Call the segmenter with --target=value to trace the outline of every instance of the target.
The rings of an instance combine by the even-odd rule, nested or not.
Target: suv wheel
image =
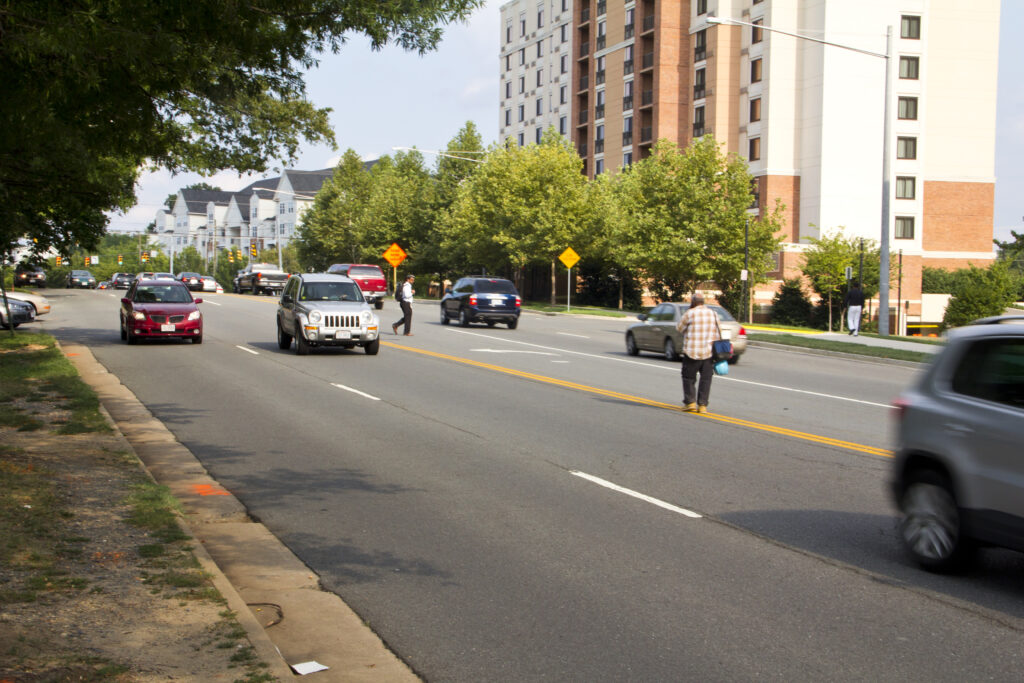
[[[286,350],[290,348],[292,341],[292,335],[285,333],[279,321],[277,327],[279,349]]]
[[[469,317],[465,309],[466,308],[461,308],[459,315],[459,320],[460,326],[465,327],[469,327],[470,322]]]
[[[905,546],[917,563],[929,571],[946,572],[962,568],[971,555],[972,545],[969,540],[962,536],[962,518],[948,480],[940,474],[930,471],[911,473],[899,504],[903,514],[899,527],[900,535]]]
[[[442,303],[440,307],[440,323],[443,325],[448,325],[450,321],[448,316],[447,311],[443,303]]]
[[[300,329],[296,328],[295,336],[296,351],[297,355],[309,355],[311,347]]]
[[[380,343],[380,339],[378,338],[364,345],[364,350],[367,355],[377,355],[379,351]]]

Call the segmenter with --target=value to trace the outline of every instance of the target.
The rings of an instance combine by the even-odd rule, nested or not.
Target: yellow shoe
[[[704,414],[708,413],[708,411],[707,406],[702,405],[697,408],[697,412],[700,414]]]
[[[697,412],[698,408],[696,403],[690,403],[684,405],[684,411],[689,412]]]

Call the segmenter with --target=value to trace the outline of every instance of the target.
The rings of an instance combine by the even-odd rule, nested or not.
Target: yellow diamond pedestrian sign
[[[396,267],[407,257],[407,253],[396,243],[392,243],[388,249],[384,252],[383,256],[388,263],[394,267]]]
[[[580,256],[570,247],[565,250],[559,257],[559,259],[567,268],[571,268],[580,260]]]

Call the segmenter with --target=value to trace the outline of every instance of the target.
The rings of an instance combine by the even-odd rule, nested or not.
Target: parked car
[[[26,291],[7,291],[8,298],[17,300],[29,304],[33,307],[36,317],[47,314],[51,311],[51,305],[48,299],[38,294],[30,293]]]
[[[135,275],[130,273],[125,273],[119,272],[112,275],[111,281],[115,289],[128,289],[135,280]]]
[[[200,277],[200,290],[206,292],[217,292],[218,288],[218,284],[215,278],[211,276],[205,275]]]
[[[66,288],[95,288],[97,284],[96,278],[87,270],[72,270],[67,277]]]
[[[327,273],[343,275],[358,283],[366,301],[374,305],[376,309],[381,309],[387,296],[387,282],[385,274],[379,266],[370,264],[334,264],[328,268]]]
[[[490,328],[499,323],[507,324],[510,329],[516,329],[520,315],[522,301],[513,283],[506,279],[477,276],[461,278],[446,291],[440,305],[440,322],[446,326],[452,320],[458,320],[461,326],[466,327],[473,322],[485,322]]]
[[[682,350],[682,335],[677,331],[676,326],[690,304],[668,302],[659,304],[646,313],[636,316],[641,323],[632,325],[626,330],[625,337],[626,352],[634,357],[641,351],[649,351],[663,354],[668,361],[679,361]],[[729,361],[732,365],[737,363],[747,347],[747,337],[745,328],[725,309],[719,305],[707,304],[708,308],[715,312],[718,317],[723,338],[729,339],[733,345],[733,355]]]
[[[288,279],[289,275],[275,265],[267,263],[251,263],[240,272],[236,280],[235,287],[237,292],[242,293],[247,291],[256,294],[277,294],[283,290]]]
[[[97,283],[97,287],[96,288],[100,290],[109,289],[113,288],[113,283],[110,281],[104,280]]]
[[[1024,316],[1001,316],[982,320],[950,332],[945,348],[939,352],[917,382],[896,400],[897,436],[891,490],[901,513],[900,536],[911,556],[925,569],[946,572],[964,567],[978,546],[989,545],[1024,551],[1024,459],[1020,458],[1024,428]]]
[[[186,272],[180,272],[174,277],[181,281],[192,291],[198,291],[202,290],[202,275],[198,273],[185,271]]]
[[[312,348],[322,346],[339,346],[345,348],[361,346],[369,356],[379,352],[379,320],[363,297],[358,284],[349,278],[335,274],[295,274],[289,278],[280,299],[276,321],[279,349],[288,350],[294,338],[297,355],[307,355]]]
[[[7,303],[10,308],[10,319],[13,323],[13,329],[23,324],[35,320],[35,315],[34,308],[29,304],[9,297]],[[12,325],[8,320],[6,308],[3,304],[2,298],[0,300],[0,329],[9,329]]]
[[[136,280],[121,301],[120,318],[120,338],[131,345],[144,338],[188,338],[196,345],[203,342],[203,317],[197,305],[203,302],[201,298],[193,299],[192,294],[184,284],[172,278],[158,279],[141,279]]]
[[[27,286],[46,287],[46,275],[43,269],[34,265],[20,263],[15,267],[14,286]]]

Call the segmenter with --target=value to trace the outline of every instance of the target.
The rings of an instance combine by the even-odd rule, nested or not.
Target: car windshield
[[[188,303],[192,301],[192,297],[184,286],[168,285],[163,286],[150,286],[140,287],[136,290],[133,301],[143,303]]]
[[[361,292],[356,284],[351,282],[307,282],[302,285],[299,296],[299,301],[364,301]]]
[[[476,293],[489,293],[516,294],[516,290],[511,281],[497,279],[493,280],[485,279],[478,279],[476,282]]]
[[[74,270],[73,272],[72,270],[72,275],[78,277],[89,277],[90,275],[91,274],[87,271],[79,270]]]
[[[258,263],[251,265],[251,271],[272,270],[276,271],[279,268],[275,265],[267,263]]]
[[[349,275],[352,276],[358,275],[365,276],[374,276],[383,277],[383,272],[378,266],[354,266],[349,269]]]
[[[180,273],[179,277],[184,278],[196,278],[201,276],[197,273],[193,272],[184,272]]]

